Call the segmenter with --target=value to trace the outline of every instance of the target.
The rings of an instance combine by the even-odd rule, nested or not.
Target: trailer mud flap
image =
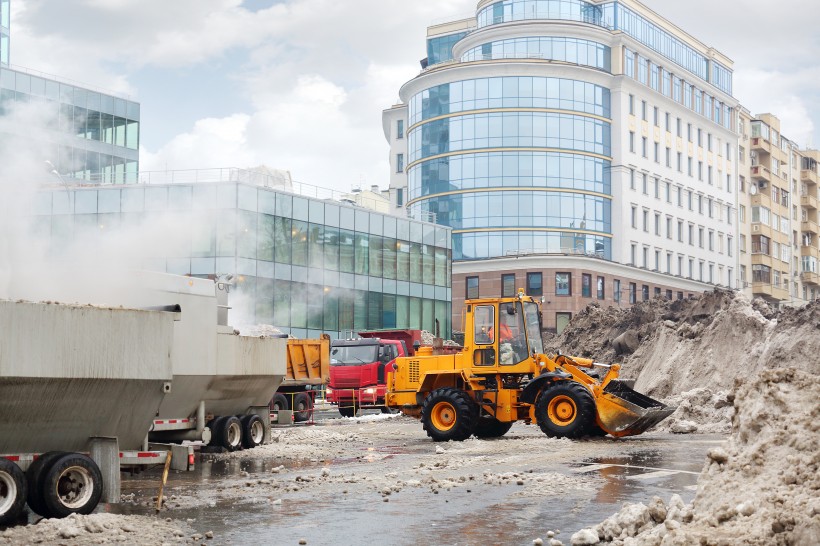
[[[612,380],[606,387],[597,401],[598,418],[601,428],[613,436],[620,437],[640,434],[660,422],[674,412],[678,408],[665,405],[647,396],[637,392],[620,381]]]

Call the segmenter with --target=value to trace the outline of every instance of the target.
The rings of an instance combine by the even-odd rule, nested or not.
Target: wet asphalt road
[[[480,482],[439,492],[424,488],[406,488],[390,495],[388,503],[372,490],[355,484],[291,493],[283,504],[271,504],[273,497],[249,494],[247,498],[226,500],[189,507],[172,508],[162,515],[179,519],[193,519],[192,526],[201,532],[213,531],[216,538],[208,543],[255,544],[298,544],[301,538],[309,544],[356,545],[374,543],[402,545],[431,544],[473,545],[478,544],[528,545],[537,537],[546,538],[546,530],[562,530],[558,537],[568,545],[571,533],[601,521],[621,508],[623,502],[648,502],[654,494],[668,501],[673,492],[681,495],[687,503],[694,496],[697,479],[708,450],[724,441],[722,436],[650,434],[622,440],[608,438],[585,441],[578,457],[563,452],[559,460],[548,453],[533,453],[526,465],[510,468],[502,462],[493,469],[497,472],[552,472],[574,480],[589,481],[595,487],[564,487],[545,484],[543,497],[520,494],[521,488],[514,484],[489,484]],[[371,446],[350,445],[350,456],[321,461],[284,462],[271,458],[201,462],[195,472],[176,474],[170,478],[167,495],[184,494],[198,488],[201,494],[225,480],[262,477],[269,478],[271,468],[284,463],[286,467],[276,479],[292,479],[298,474],[329,467],[333,472],[378,475],[390,473],[411,474],[420,453],[429,453],[432,442],[423,435],[420,425],[418,439],[396,446],[382,440]],[[138,499],[149,500],[155,493],[157,469],[123,482],[123,494],[135,493]],[[127,503],[105,507],[115,513],[153,514],[151,508]],[[538,428],[515,424],[509,435],[539,435]],[[327,424],[334,414],[317,415],[317,428]]]

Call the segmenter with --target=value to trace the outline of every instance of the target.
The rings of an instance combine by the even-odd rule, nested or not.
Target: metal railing
[[[133,102],[133,98],[129,95],[124,93],[116,92],[112,90],[92,85],[65,77],[17,65],[10,64],[3,67],[14,71],[41,78],[99,93],[117,98],[128,100]]]

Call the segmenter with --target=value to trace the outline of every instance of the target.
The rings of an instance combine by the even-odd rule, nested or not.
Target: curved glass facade
[[[609,156],[611,155],[611,142],[610,123],[598,119],[578,115],[541,112],[527,112],[509,111],[465,115],[435,120],[416,127],[409,135],[408,149],[410,163],[434,155],[457,151],[487,148],[512,147],[557,148],[589,152]]]
[[[602,44],[588,40],[560,37],[522,37],[491,42],[483,44],[467,51],[461,58],[463,62],[484,60],[516,58],[543,59],[577,64],[611,72],[611,48]]]
[[[492,4],[481,10],[477,16],[477,27],[481,28],[489,25],[528,19],[556,19],[576,21],[599,25],[603,25],[602,8],[581,0],[504,0]]]
[[[409,200],[445,192],[471,189],[508,187],[512,188],[541,187],[572,189],[607,194],[611,194],[611,183],[610,162],[599,158],[570,153],[548,152],[527,152],[510,151],[504,152],[476,153],[433,159],[413,167],[409,173]]]
[[[605,233],[611,232],[611,215],[610,200],[601,196],[557,191],[480,191],[432,197],[423,201],[422,210],[436,213],[437,222],[446,224],[456,229],[527,227],[540,228],[581,228],[579,220],[585,222],[584,230]]]
[[[454,82],[429,88],[411,98],[408,111],[413,126],[408,135],[408,151],[411,164],[407,172],[410,214],[434,214],[438,223],[453,227],[453,259],[475,259],[499,256],[526,248],[546,252],[589,252],[611,260],[611,160],[611,125],[607,118],[610,114],[610,90],[587,82],[565,79],[533,77],[497,77]],[[546,112],[533,109],[555,109],[567,112]],[[482,112],[482,108],[504,110]]]
[[[561,78],[512,76],[471,79],[444,84],[427,89],[413,96],[409,102],[409,122],[411,126],[427,119],[457,112],[494,108],[541,108],[560,109],[596,115],[610,118],[610,89],[587,82]]]

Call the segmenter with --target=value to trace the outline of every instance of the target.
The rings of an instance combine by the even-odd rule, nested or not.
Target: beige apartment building
[[[797,145],[782,134],[780,120],[772,114],[753,115],[741,107],[739,111],[738,236],[738,287],[751,297],[760,297],[775,305],[801,305],[820,296],[818,274],[818,220],[817,211],[818,151],[801,151]]]

